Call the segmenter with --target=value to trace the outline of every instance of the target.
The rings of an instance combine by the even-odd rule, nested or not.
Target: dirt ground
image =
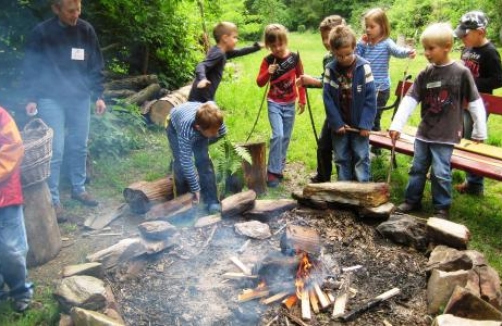
[[[242,217],[224,220],[218,224],[198,229],[188,226],[179,226],[180,240],[176,247],[158,254],[134,261],[106,273],[106,279],[110,284],[121,308],[122,316],[128,325],[201,325],[294,325],[294,321],[282,314],[283,308],[280,303],[265,305],[256,300],[241,303],[236,300],[238,295],[243,289],[256,287],[253,281],[227,280],[222,277],[223,273],[240,271],[229,259],[233,255],[250,266],[257,264],[268,254],[280,251],[280,239],[287,224],[298,225],[315,228],[321,236],[322,255],[320,259],[334,281],[347,276],[340,273],[340,268],[360,265],[364,267],[352,273],[350,287],[356,290],[346,306],[348,310],[394,287],[401,288],[402,294],[361,315],[355,320],[344,325],[404,325],[430,325],[431,319],[426,314],[426,277],[424,269],[426,258],[423,254],[391,243],[380,236],[375,229],[377,222],[360,220],[350,211],[341,209],[321,211],[300,207],[271,220],[268,224],[274,234],[270,239],[260,240],[252,239],[243,253],[236,252],[248,239],[235,233],[234,224],[245,221]],[[89,214],[109,214],[119,206],[120,202],[108,202],[95,209],[82,209],[69,218],[71,223],[61,225],[65,245],[56,259],[42,266],[30,269],[30,278],[37,283],[53,287],[60,278],[61,267],[84,262],[87,255],[110,246],[118,241],[138,234],[136,226],[143,221],[142,216],[131,214],[115,220],[106,230],[96,231],[85,230],[82,223]],[[299,166],[289,166],[287,171],[288,180],[285,186],[285,194],[305,183],[305,175]],[[308,325],[343,325],[331,317],[332,306],[325,311],[313,315]],[[300,317],[300,305],[296,305],[289,313]]]

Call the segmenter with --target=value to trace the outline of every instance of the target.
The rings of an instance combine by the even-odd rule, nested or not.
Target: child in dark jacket
[[[337,26],[330,32],[330,46],[335,60],[326,67],[324,78],[323,96],[329,127],[333,134],[333,148],[337,172],[339,181],[351,181],[368,182],[370,178],[369,135],[376,113],[376,90],[369,62],[355,54],[356,40],[354,32],[347,26]]]

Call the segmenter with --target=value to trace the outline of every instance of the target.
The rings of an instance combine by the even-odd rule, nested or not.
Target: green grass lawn
[[[263,51],[233,60],[234,64],[217,91],[217,101],[226,113],[226,121],[229,131],[229,136],[234,142],[243,143],[247,138],[258,113],[265,89],[257,87],[255,80],[262,58],[269,52]],[[502,194],[502,183],[486,179],[486,193],[483,199],[454,193],[454,201],[451,212],[451,219],[468,227],[472,233],[470,248],[482,251],[497,270],[502,273]],[[306,166],[307,171],[313,174],[316,166],[316,144],[307,112],[297,116],[291,143],[288,154],[288,162],[300,162]],[[326,51],[323,46],[319,35],[310,33],[300,34],[290,34],[289,45],[290,50],[300,53],[306,73],[318,77],[322,71],[322,58]],[[428,64],[419,46],[417,57],[413,60],[392,58],[391,63],[391,76],[393,88],[406,72],[414,77]],[[411,161],[411,157],[398,154],[399,168],[393,172],[391,185],[393,202],[398,203],[402,200],[407,180],[407,172]],[[309,98],[318,133],[325,116],[322,100],[322,93],[320,89],[308,89]],[[266,103],[264,103],[256,129],[251,137],[251,141],[268,141],[270,134]],[[500,145],[502,137],[502,117],[493,115],[489,119],[489,144]],[[387,153],[373,162],[372,169],[374,180],[385,181],[389,159]],[[424,205],[427,212],[432,212],[431,203],[430,187],[428,184],[424,198]],[[382,127],[387,128],[390,124],[391,111],[386,111],[383,116]],[[419,123],[419,109],[417,108],[409,121],[410,126]],[[462,171],[454,171],[454,183],[462,182],[464,173]],[[461,53],[457,50],[452,53],[452,59],[459,59]],[[502,88],[495,93],[502,96]],[[393,95],[388,104],[394,101]]]

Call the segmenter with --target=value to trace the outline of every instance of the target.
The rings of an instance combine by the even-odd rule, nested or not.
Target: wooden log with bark
[[[256,196],[256,192],[253,190],[247,190],[249,191],[242,192],[228,197],[222,200],[221,204],[222,206],[222,217],[229,218],[240,214],[253,208],[255,204]]]
[[[157,100],[152,101],[142,106],[142,114],[147,114],[152,122],[156,124],[161,126],[165,126],[167,117],[169,115],[172,108],[186,102],[188,100],[188,96],[191,89],[191,85],[188,85],[176,90],[165,96]]]
[[[146,219],[149,220],[153,220],[160,219],[167,220],[171,217],[175,216],[181,213],[189,211],[193,208],[193,193],[187,193],[170,200],[153,206],[147,214]]]
[[[244,177],[246,186],[250,189],[252,189],[258,194],[264,194],[267,190],[267,186],[266,181],[267,177],[266,156],[266,146],[264,142],[257,143],[248,143],[241,146],[247,149],[252,159],[252,164],[246,163],[248,162],[243,162]]]
[[[364,207],[376,207],[388,202],[390,198],[390,191],[388,183],[375,183],[371,182],[365,183],[339,181],[337,182],[310,184],[305,187],[303,191],[303,196],[310,199],[348,205]]]
[[[256,200],[254,208],[250,210],[245,212],[244,215],[246,218],[258,220],[262,222],[267,222],[283,213],[284,212],[289,211],[297,207],[297,201],[290,199],[277,199],[273,200]]]
[[[124,102],[128,104],[133,104],[140,105],[146,101],[151,99],[155,97],[160,90],[161,88],[159,84],[155,83],[149,85],[138,92],[124,99]]]
[[[158,84],[159,82],[157,75],[140,75],[138,76],[131,76],[123,78],[113,80],[105,83],[104,86],[105,90],[122,90],[126,89],[136,91],[138,91],[152,84]]]
[[[148,212],[153,202],[158,201],[165,201],[171,199],[173,196],[173,184],[174,182],[172,176],[168,176],[151,182],[143,181],[135,182],[124,189],[123,194],[126,202],[129,203],[131,209],[134,213],[141,214]]]

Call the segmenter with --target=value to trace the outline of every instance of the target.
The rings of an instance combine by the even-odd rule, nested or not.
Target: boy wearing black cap
[[[488,20],[485,14],[480,11],[472,11],[463,15],[460,20],[459,24],[455,30],[455,35],[462,40],[465,47],[462,52],[461,58],[465,65],[471,72],[473,76],[479,92],[492,94],[494,89],[502,87],[502,67],[500,55],[495,47],[486,36],[486,29],[488,24]],[[461,193],[466,193],[476,195],[483,195],[483,177],[471,173],[467,173],[465,182],[455,186],[455,189]],[[468,112],[464,112],[464,138],[469,139],[471,138],[473,124],[470,116]]]

